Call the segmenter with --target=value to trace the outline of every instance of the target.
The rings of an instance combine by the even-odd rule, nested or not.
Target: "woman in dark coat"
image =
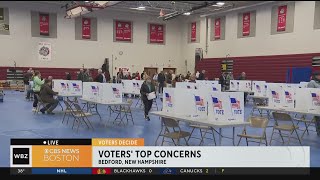
[[[148,114],[151,109],[153,101],[153,99],[149,100],[148,99],[148,94],[156,91],[155,88],[154,84],[152,84],[152,80],[151,77],[148,76],[144,82],[141,86],[140,92],[141,94],[141,98],[143,102],[144,106],[145,115],[145,119],[148,121],[150,121]]]

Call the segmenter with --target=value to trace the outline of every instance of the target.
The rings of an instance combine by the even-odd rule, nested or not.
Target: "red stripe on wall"
[[[233,69],[233,74],[236,79],[242,72],[246,72],[248,79],[253,80],[264,80],[270,82],[286,82],[286,77],[287,69],[293,67],[312,67],[312,58],[315,56],[320,56],[320,53],[312,53],[308,54],[297,54],[283,55],[261,56],[235,57],[228,57],[229,60],[234,60]],[[226,59],[224,58],[206,58],[196,64],[196,70],[200,70],[204,69],[208,73],[206,73],[209,79],[218,78],[221,74],[221,61]],[[313,67],[313,71],[319,71],[320,67]]]

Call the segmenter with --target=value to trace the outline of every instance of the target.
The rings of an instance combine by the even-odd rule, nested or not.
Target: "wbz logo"
[[[31,149],[30,147],[20,146],[14,146],[16,147],[11,146],[11,153],[10,162],[11,166],[15,167],[13,166],[26,167],[31,166]]]

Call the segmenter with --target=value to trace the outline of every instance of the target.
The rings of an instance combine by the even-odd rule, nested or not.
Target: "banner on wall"
[[[39,17],[39,21],[40,31],[40,35],[49,36],[49,14],[41,14],[40,12]]]
[[[0,21],[4,20],[4,9],[2,8],[0,8]]]
[[[85,39],[90,39],[91,37],[91,19],[89,18],[82,18],[82,38]]]
[[[287,9],[287,5],[282,5],[284,6],[279,6],[278,9],[278,18],[277,27],[277,31],[285,31],[286,29],[286,21]]]
[[[131,41],[132,39],[131,22],[117,21],[115,23],[115,31],[116,31],[115,35],[116,37],[115,36],[116,41]]]
[[[40,61],[51,61],[51,54],[52,52],[51,47],[51,43],[45,42],[39,42],[38,45],[38,56]]]
[[[214,38],[216,39],[220,39],[221,37],[221,20],[222,19],[218,18],[216,19],[215,20],[215,27]]]
[[[248,13],[243,13],[243,19],[242,17],[243,23],[243,36],[248,36],[250,33],[250,12],[246,12]]]
[[[150,32],[149,36],[150,40],[149,38],[150,43],[163,43],[164,41],[164,26],[162,25],[154,24],[150,24],[149,29],[149,34]]]
[[[195,42],[196,40],[196,22],[192,22],[194,23],[191,23],[191,42]]]

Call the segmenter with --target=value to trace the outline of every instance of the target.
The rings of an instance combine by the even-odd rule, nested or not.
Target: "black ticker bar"
[[[11,145],[90,145],[92,144],[92,140],[90,139],[11,139]]]

